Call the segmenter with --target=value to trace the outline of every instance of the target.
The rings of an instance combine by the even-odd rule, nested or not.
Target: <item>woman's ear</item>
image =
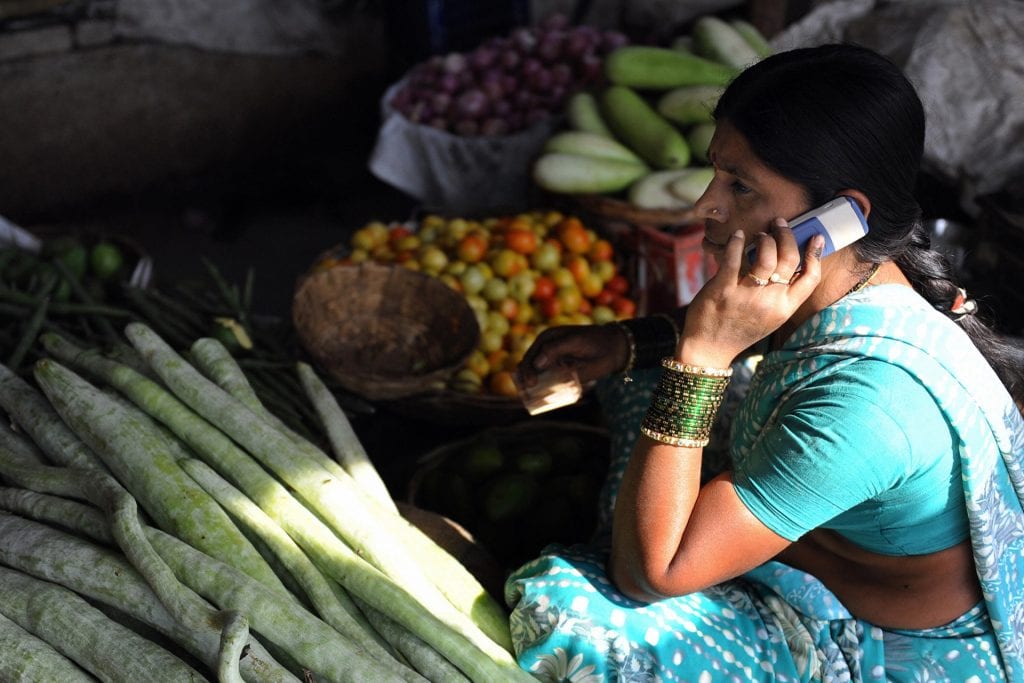
[[[858,205],[865,219],[867,219],[870,213],[871,207],[871,203],[867,196],[861,191],[854,189],[845,189],[838,192],[837,194],[841,196],[847,196],[854,200]]]

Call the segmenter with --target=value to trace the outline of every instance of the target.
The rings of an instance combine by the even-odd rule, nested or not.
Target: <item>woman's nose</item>
[[[697,217],[702,220],[706,220],[710,219],[718,221],[725,221],[727,217],[726,211],[715,200],[714,194],[709,189],[695,202],[694,207]]]

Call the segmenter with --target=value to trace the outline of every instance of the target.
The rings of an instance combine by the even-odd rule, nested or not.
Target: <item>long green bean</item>
[[[175,619],[167,610],[153,589],[123,555],[47,525],[7,513],[0,513],[0,562],[36,577],[62,585],[96,602],[111,606],[171,639],[214,670],[219,666],[219,652],[221,633],[216,610],[196,595],[186,621]],[[250,637],[246,654],[238,663],[243,678],[250,683],[299,683],[297,679],[281,666],[255,638]]]

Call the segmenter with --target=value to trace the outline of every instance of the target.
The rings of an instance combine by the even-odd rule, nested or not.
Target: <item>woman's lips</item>
[[[703,248],[706,250],[716,251],[720,251],[724,249],[726,243],[721,243],[714,240],[709,236],[706,233],[703,240]]]

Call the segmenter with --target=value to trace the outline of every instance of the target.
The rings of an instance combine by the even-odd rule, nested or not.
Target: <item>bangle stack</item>
[[[680,363],[671,358],[664,358],[661,363],[664,370],[658,385],[652,395],[650,404],[641,425],[641,432],[650,438],[670,445],[691,448],[702,448],[708,444],[713,423],[732,374],[732,368],[722,369],[694,366]]]
[[[654,367],[661,358],[672,355],[675,351],[679,338],[679,331],[674,320],[666,314],[627,319],[613,323],[622,330],[626,337],[628,348],[628,359],[624,372],[624,381],[632,381],[629,374],[635,368]]]

